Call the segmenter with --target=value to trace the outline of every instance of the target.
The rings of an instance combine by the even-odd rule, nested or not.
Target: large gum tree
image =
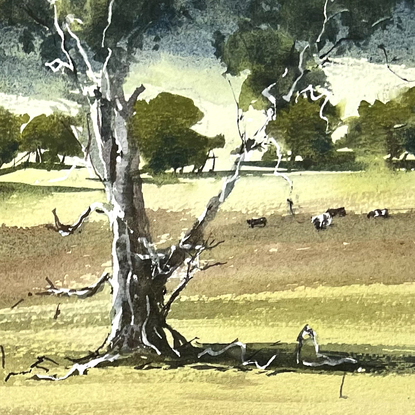
[[[128,123],[133,113],[135,103],[145,88],[139,84],[130,97],[125,96],[123,87],[133,61],[140,58],[140,51],[149,39],[159,40],[158,32],[174,36],[176,28],[189,28],[193,22],[224,20],[214,6],[216,1],[194,2],[167,0],[23,0],[19,2],[0,0],[1,25],[14,27],[24,50],[29,53],[38,51],[49,70],[66,76],[77,89],[79,102],[83,98],[85,112],[88,116],[86,154],[106,191],[107,203],[90,205],[73,225],[62,224],[55,210],[55,228],[65,237],[78,229],[93,210],[108,216],[113,235],[112,248],[112,275],[103,275],[96,284],[81,290],[58,289],[51,282],[50,294],[86,297],[95,294],[106,280],[112,287],[112,316],[110,333],[103,346],[105,352],[75,364],[63,378],[42,376],[38,378],[62,379],[75,374],[83,374],[87,369],[131,354],[159,356],[163,358],[180,359],[196,355],[190,342],[168,324],[167,317],[171,306],[199,267],[199,256],[206,250],[216,247],[205,235],[205,230],[234,188],[242,164],[252,151],[260,147],[265,135],[266,124],[275,118],[278,108],[291,101],[299,90],[313,88],[313,82],[324,82],[321,66],[331,53],[345,43],[369,36],[370,29],[386,10],[390,11],[396,2],[382,0],[382,8],[367,10],[355,1],[313,1],[304,5],[302,0],[288,1],[244,1],[235,9],[234,32],[231,37],[225,20],[223,31],[217,30],[212,35],[213,53],[227,65],[229,75],[235,75],[248,68],[250,73],[237,100],[242,102],[236,118],[241,144],[229,173],[218,193],[209,199],[204,210],[183,237],[168,249],[158,250],[154,246],[146,213],[140,170],[140,149],[128,133]],[[243,112],[251,103],[266,112],[265,124],[251,138],[243,130]],[[186,275],[172,293],[166,294],[166,282],[182,266]],[[350,27],[348,39],[344,40],[338,33],[346,24]],[[277,149],[280,161],[279,145],[273,138],[269,137]],[[306,19],[313,14],[313,25]],[[214,354],[206,350],[198,355]],[[367,18],[363,24],[362,14]]]

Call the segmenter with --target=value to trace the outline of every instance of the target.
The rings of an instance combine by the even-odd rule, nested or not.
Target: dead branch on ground
[[[75,297],[83,299],[91,297],[101,291],[102,291],[105,282],[109,281],[110,275],[107,273],[103,273],[99,280],[93,284],[89,286],[78,289],[57,288],[48,277],[45,278],[48,283],[50,288],[45,291],[39,292],[34,294],[39,296],[54,295],[60,297]]]
[[[15,308],[25,300],[23,299],[19,299],[21,300],[18,300],[15,304],[11,306],[11,309],[14,309]]]
[[[33,369],[41,369],[45,371],[45,372],[49,372],[49,369],[43,366],[40,366],[41,364],[46,362],[50,362],[57,366],[59,365],[56,361],[46,356],[38,356],[35,362],[32,364],[28,370],[19,372],[11,372],[6,376],[5,381],[6,383],[10,378],[10,377],[19,375],[23,375],[31,373]]]

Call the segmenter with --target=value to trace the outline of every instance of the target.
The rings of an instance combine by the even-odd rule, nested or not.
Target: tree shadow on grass
[[[415,374],[415,356],[392,353],[371,353],[376,347],[368,346],[369,353],[339,351],[339,347],[329,348],[325,350],[320,350],[319,356],[310,359],[305,356],[298,360],[297,343],[252,343],[244,344],[237,340],[227,344],[187,344],[176,357],[161,356],[154,353],[136,352],[121,356],[98,350],[80,358],[64,358],[75,365],[68,371],[67,362],[63,363],[60,358],[40,356],[25,370],[18,372],[10,372],[4,381],[16,376],[29,375],[28,379],[37,380],[64,380],[71,376],[80,374],[85,376],[91,368],[118,367],[132,367],[137,370],[178,370],[185,367],[200,371],[213,371],[217,372],[238,371],[246,372],[251,371],[268,376],[274,376],[285,373],[343,374],[343,385],[345,373],[367,373],[379,375],[396,374]],[[339,345],[341,350],[360,350],[362,345],[344,345]],[[63,367],[67,374],[60,378],[55,375],[49,376],[50,370],[62,371]],[[347,398],[342,395],[342,385],[340,391],[340,398]]]
[[[218,343],[208,344],[197,343],[182,350],[178,359],[173,359],[154,355],[153,357],[139,353],[134,353],[109,363],[109,366],[128,366],[133,367],[137,370],[178,369],[185,366],[199,371],[210,370],[225,372],[229,370],[247,371],[256,370],[263,372],[270,376],[285,372],[306,373],[345,373],[361,372],[384,375],[391,373],[398,373],[402,374],[415,373],[415,355],[404,354],[397,352],[384,353],[379,346],[338,344],[322,347],[318,356],[303,355],[298,362],[297,357],[297,343],[250,343],[244,344],[236,340],[232,343],[222,344]]]

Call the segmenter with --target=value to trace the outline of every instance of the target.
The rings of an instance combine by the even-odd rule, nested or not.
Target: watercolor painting
[[[415,362],[414,318],[415,218],[415,4],[411,0],[0,0],[0,414],[9,414],[273,414],[408,414],[414,412]]]

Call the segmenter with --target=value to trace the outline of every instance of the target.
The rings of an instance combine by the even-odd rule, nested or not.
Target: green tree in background
[[[2,107],[0,107],[0,167],[4,164],[10,162],[17,154],[21,135],[20,130],[21,126],[29,119],[28,115],[19,116],[14,114]]]
[[[176,171],[190,165],[194,165],[194,171],[201,171],[207,162],[211,149],[224,147],[225,141],[223,134],[210,138],[198,133],[191,128],[203,119],[204,114],[196,107],[191,99],[181,96],[168,93],[160,93],[157,97],[147,102],[143,100],[137,101],[134,106],[135,112],[130,121],[129,130],[132,136],[136,137],[140,151],[147,164],[148,169],[155,174],[163,172],[171,168]]]
[[[284,153],[291,152],[290,161],[294,162],[296,156],[301,156],[306,163],[317,162],[328,160],[333,154],[333,143],[331,137],[333,131],[340,121],[339,109],[327,102],[324,108],[325,120],[320,112],[325,100],[325,98],[313,101],[310,97],[301,95],[278,113],[278,115],[274,121],[270,121],[267,127],[267,133],[277,139],[282,145]],[[264,155],[263,159],[266,160],[275,155],[275,147],[271,146]]]
[[[409,153],[414,153],[415,149],[414,142],[415,116],[415,88],[411,88],[396,98],[385,103],[378,100],[371,104],[366,101],[361,102],[358,110],[359,116],[351,118],[347,121],[349,127],[347,135],[342,139],[342,143],[353,150],[361,156],[369,157],[384,156],[389,155],[389,159],[397,158],[405,151]]]
[[[74,134],[72,130],[72,126],[79,125],[79,120],[73,117],[56,112],[48,116],[42,114],[32,119],[23,130],[22,135],[21,150],[36,154],[36,162],[47,162],[52,163],[60,161],[58,155],[62,155],[62,163],[64,163],[66,156],[79,156],[83,155],[81,146]]]

